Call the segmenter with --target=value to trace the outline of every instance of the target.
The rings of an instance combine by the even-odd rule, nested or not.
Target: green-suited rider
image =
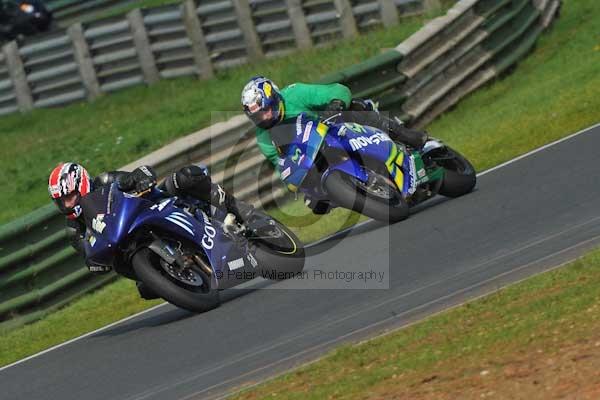
[[[372,100],[353,98],[349,88],[341,84],[317,84],[295,83],[280,89],[268,78],[262,76],[252,77],[242,90],[241,101],[245,113],[256,126],[257,144],[264,155],[277,169],[279,158],[279,153],[271,138],[270,130],[281,124],[293,124],[298,114],[305,113],[316,118],[335,118],[338,114],[344,122],[355,123],[374,127],[388,133],[393,140],[398,141],[418,150],[422,148],[428,139],[427,133],[406,128],[397,120],[388,118],[381,114]]]

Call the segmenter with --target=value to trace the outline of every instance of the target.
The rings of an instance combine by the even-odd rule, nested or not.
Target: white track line
[[[522,155],[503,163],[477,174],[478,177],[485,175],[530,156],[551,147],[571,139],[582,134],[600,127],[600,123],[599,123],[592,126],[570,135],[550,143],[542,146]]]
[[[155,310],[169,303],[163,303],[125,318],[88,333],[82,335],[25,358],[0,368],[0,372],[4,370],[32,359],[72,343],[90,336],[137,317]],[[530,156],[556,145],[576,137],[587,132],[600,127],[600,123],[592,126],[555,141],[545,145],[494,167],[482,172],[477,175],[479,177],[487,174],[519,161]],[[338,235],[361,226],[372,220],[367,220],[337,233],[334,235]],[[310,246],[315,246],[330,238],[328,237],[317,241],[310,244]]]

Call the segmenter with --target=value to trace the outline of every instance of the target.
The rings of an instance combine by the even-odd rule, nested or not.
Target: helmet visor
[[[246,108],[246,112],[248,116],[255,125],[260,127],[269,128],[276,124],[279,119],[279,109],[275,109],[275,105],[270,107],[261,109],[261,108],[257,106],[255,107],[251,106]]]
[[[75,213],[75,209],[79,204],[80,198],[80,194],[75,191],[67,195],[54,199],[54,200],[60,211],[66,214]]]

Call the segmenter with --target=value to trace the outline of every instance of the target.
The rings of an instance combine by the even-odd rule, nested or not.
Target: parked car
[[[40,0],[0,0],[0,39],[5,41],[9,40],[13,40],[21,36],[26,36],[49,30],[52,24],[52,14]]]

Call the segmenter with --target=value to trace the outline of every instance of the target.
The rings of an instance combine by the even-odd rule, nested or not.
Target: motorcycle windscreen
[[[112,265],[116,253],[120,245],[127,236],[129,227],[142,208],[151,203],[147,200],[124,193],[119,190],[117,184],[113,183],[109,186],[103,187],[85,196],[81,200],[82,210],[86,226],[86,239],[84,245],[87,260],[92,264],[105,265]]]
[[[290,191],[296,192],[312,167],[325,138],[328,128],[325,124],[307,117],[305,114],[301,114],[297,117],[295,126],[296,130],[296,134],[286,147],[286,151],[284,157],[280,159],[280,164],[281,178],[287,186]]]

